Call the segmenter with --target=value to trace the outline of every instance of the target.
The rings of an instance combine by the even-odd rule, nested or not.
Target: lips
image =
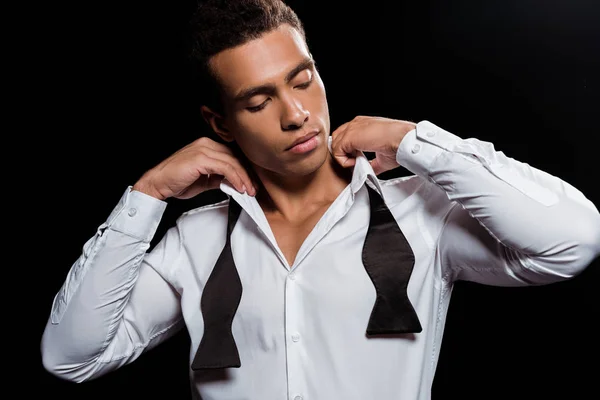
[[[309,140],[313,137],[317,135],[319,133],[318,129],[317,131],[312,131],[309,133],[295,140],[286,150],[288,150],[301,143],[305,142]]]

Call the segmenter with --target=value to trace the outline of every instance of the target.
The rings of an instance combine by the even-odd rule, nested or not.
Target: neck
[[[307,175],[292,178],[274,174],[270,171],[259,168],[254,168],[260,180],[261,186],[256,198],[266,215],[281,217],[289,221],[296,221],[318,209],[329,206],[338,196],[341,191],[350,183],[352,176],[352,168],[342,168],[334,159],[328,151],[327,157],[324,163],[315,171]]]

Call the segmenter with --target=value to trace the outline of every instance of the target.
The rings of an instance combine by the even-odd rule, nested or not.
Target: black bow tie
[[[363,264],[374,285],[376,292],[376,299],[366,331],[368,335],[410,333],[419,333],[422,329],[418,317],[407,295],[407,287],[414,265],[415,259],[413,251],[379,193],[366,184],[370,201],[370,220],[362,254]],[[230,196],[226,243],[204,287],[200,305],[204,321],[204,333],[191,366],[193,370],[240,367],[241,363],[231,328],[242,294],[242,285],[236,268],[231,250],[231,234],[241,212],[241,206]]]

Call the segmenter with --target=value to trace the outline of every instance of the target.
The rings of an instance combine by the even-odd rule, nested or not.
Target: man
[[[77,382],[96,378],[131,362],[185,326],[190,333],[190,377],[194,396],[206,399],[429,399],[453,282],[461,279],[493,285],[535,285],[556,282],[577,276],[600,252],[600,213],[580,191],[560,179],[496,152],[490,143],[461,138],[427,121],[415,122],[359,116],[331,132],[325,89],[306,43],[302,26],[294,12],[279,1],[205,1],[198,10],[196,55],[206,74],[205,92],[213,95],[202,108],[202,115],[220,140],[198,139],[145,173],[124,195],[95,236],[89,240],[55,299],[42,340],[43,365],[53,374]],[[229,199],[184,213],[151,252],[147,252],[169,198],[190,198],[211,189],[221,189]],[[401,165],[415,173],[411,176],[383,181],[376,176]],[[368,161],[362,151],[375,152],[375,159]]]

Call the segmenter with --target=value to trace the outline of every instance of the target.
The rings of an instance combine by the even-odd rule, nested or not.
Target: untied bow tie
[[[417,315],[407,295],[407,287],[415,262],[414,254],[408,242],[379,193],[365,184],[369,194],[370,212],[370,221],[362,253],[363,264],[376,290],[376,298],[366,330],[367,335],[415,333],[421,332],[422,328]],[[232,332],[232,323],[240,302],[243,288],[236,268],[231,249],[231,234],[243,208],[231,197],[229,205],[226,243],[206,283],[202,294],[200,306],[204,321],[204,333],[191,366],[193,370],[240,367],[241,363],[237,347]]]

